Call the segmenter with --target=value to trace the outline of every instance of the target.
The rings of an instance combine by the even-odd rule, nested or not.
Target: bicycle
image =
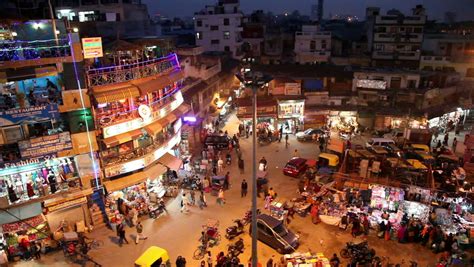
[[[194,251],[193,255],[193,259],[198,260],[200,260],[204,258],[207,253],[207,245],[202,244]]]

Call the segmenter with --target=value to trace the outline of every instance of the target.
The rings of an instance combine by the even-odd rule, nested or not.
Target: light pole
[[[258,267],[257,250],[257,177],[256,140],[257,107],[257,90],[261,87],[272,80],[272,77],[263,74],[259,72],[253,72],[249,70],[242,73],[236,75],[239,80],[243,83],[245,87],[250,88],[252,91],[253,104],[252,125],[252,162],[253,166],[252,171],[252,218],[251,222],[252,252],[251,258],[252,262],[252,267]]]

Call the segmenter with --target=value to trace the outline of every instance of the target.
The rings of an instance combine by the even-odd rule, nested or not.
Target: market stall
[[[135,224],[138,217],[144,215],[148,214],[149,210],[150,201],[149,196],[147,192],[147,188],[146,183],[140,183],[135,185],[113,192],[108,195],[106,199],[106,209],[110,221],[113,226],[120,223],[124,220],[129,222],[131,224]]]
[[[287,254],[283,256],[286,266],[301,267],[330,267],[329,259],[325,257],[323,253],[314,253],[308,252],[304,253],[298,252],[296,252],[292,254]]]

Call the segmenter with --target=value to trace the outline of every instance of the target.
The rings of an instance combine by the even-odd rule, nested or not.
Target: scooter
[[[234,258],[238,257],[242,252],[243,254],[244,249],[244,245],[243,240],[242,238],[238,238],[240,239],[234,243],[229,245],[228,248],[228,253],[231,257],[229,258]]]
[[[236,225],[228,227],[226,230],[226,232],[225,237],[230,240],[238,236],[244,232],[244,225],[240,219],[235,220],[233,221],[237,224]]]

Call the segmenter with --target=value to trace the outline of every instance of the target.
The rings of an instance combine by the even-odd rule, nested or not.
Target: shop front
[[[437,128],[444,129],[448,131],[449,131],[460,125],[464,124],[465,120],[465,118],[469,112],[469,110],[464,110],[460,108],[459,108],[455,111],[444,114],[441,116],[433,118],[428,121],[429,128]]]
[[[378,130],[395,129],[399,128],[422,129],[426,129],[428,126],[428,122],[425,117],[416,117],[400,116],[386,115],[382,115],[376,114],[374,124],[374,129]]]
[[[257,125],[268,128],[269,130],[273,131],[276,129],[277,125],[278,112],[277,101],[270,97],[268,99],[264,99],[260,98],[257,99]],[[237,106],[237,117],[243,122],[245,126],[252,127],[252,117],[253,111],[252,100],[249,98],[242,99],[236,99],[235,102]]]
[[[80,192],[79,194],[47,200],[43,203],[44,207],[43,213],[47,220],[49,225],[53,231],[60,229],[64,232],[68,232],[67,229],[78,232],[85,232],[87,227],[91,226],[91,217],[88,205],[87,195],[92,193],[92,189],[87,192]]]
[[[279,100],[278,103],[278,126],[277,124],[278,129],[283,129],[284,134],[288,133],[290,134],[296,132],[296,129],[302,130],[303,126],[304,118],[304,104],[305,104],[304,100]]]
[[[328,126],[330,129],[334,129],[340,131],[346,132],[353,131],[358,127],[357,115],[357,111],[330,111],[328,117]]]

